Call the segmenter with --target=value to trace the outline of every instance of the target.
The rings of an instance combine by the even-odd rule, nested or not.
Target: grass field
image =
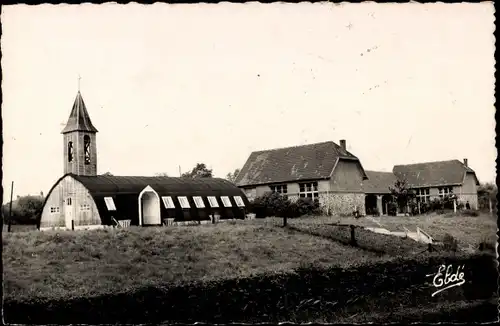
[[[14,224],[12,225],[11,226],[11,232],[25,232],[36,231],[36,225],[18,225]],[[8,225],[3,224],[3,232],[8,232]]]
[[[236,222],[202,226],[165,228],[138,228],[99,230],[83,232],[62,231],[4,234],[4,291],[6,298],[31,298],[35,297],[58,298],[95,295],[116,292],[118,288],[124,291],[155,284],[224,278],[246,277],[258,273],[287,271],[305,264],[348,266],[352,264],[358,264],[381,259],[376,254],[306,234],[293,234],[284,229],[257,223]]]
[[[283,220],[275,218],[186,227],[163,227],[114,229],[72,232],[68,231],[22,232],[3,233],[4,299],[10,308],[14,302],[21,315],[39,302],[55,301],[68,302],[119,294],[141,301],[143,290],[147,296],[171,298],[172,294],[154,292],[166,286],[195,286],[196,292],[175,292],[174,298],[185,296],[184,302],[202,300],[205,292],[215,296],[212,300],[225,300],[231,305],[231,295],[238,297],[240,292],[231,293],[227,299],[219,298],[223,292],[236,291],[241,286],[258,292],[275,286],[275,281],[262,281],[264,285],[255,285],[264,276],[283,275],[294,280],[294,271],[303,268],[340,268],[332,273],[343,280],[336,287],[344,290],[342,307],[336,310],[327,305],[336,305],[324,298],[320,287],[311,279],[311,288],[305,288],[298,292],[319,298],[315,300],[327,306],[303,306],[304,298],[290,298],[281,303],[280,291],[267,294],[247,294],[243,297],[257,295],[257,303],[265,297],[277,299],[269,302],[287,307],[281,318],[287,318],[296,307],[298,320],[324,322],[366,322],[368,317],[384,322],[391,321],[395,314],[385,316],[378,304],[379,294],[361,294],[362,288],[356,289],[359,279],[350,290],[348,280],[356,275],[362,279],[366,273],[361,269],[383,263],[389,264],[402,259],[416,259],[411,262],[393,264],[407,266],[407,271],[401,270],[396,277],[404,280],[391,280],[392,267],[378,266],[368,289],[379,281],[407,294],[395,297],[390,291],[384,294],[387,306],[401,306],[396,314],[399,321],[414,320],[419,313],[431,314],[435,305],[444,303],[435,301],[429,306],[421,306],[408,302],[403,305],[401,300],[420,291],[424,303],[428,300],[429,290],[423,287],[422,275],[429,271],[429,258],[438,262],[450,253],[425,253],[425,247],[412,240],[377,234],[362,230],[357,233],[359,247],[349,246],[349,234],[328,224],[339,222],[339,218],[323,217],[289,219],[289,228],[280,227]],[[410,230],[418,226],[437,238],[449,232],[463,244],[477,244],[482,238],[495,239],[496,222],[487,216],[461,217],[426,216],[422,217],[384,217],[377,219],[388,229],[401,230],[401,221]],[[470,295],[467,300],[461,297],[453,297],[455,311],[471,308],[478,310],[491,309],[491,304]],[[341,218],[340,223],[374,226],[378,225],[369,219]],[[211,284],[215,282],[232,282],[236,283],[221,284],[219,291]],[[240,308],[247,313],[262,314],[261,310],[250,312],[246,306]],[[188,309],[178,305],[172,312]],[[355,298],[367,298],[354,303],[349,303]],[[330,296],[336,299],[335,285]],[[261,301],[259,309],[268,309]],[[141,324],[144,320],[127,320]],[[103,299],[95,299],[105,306]],[[327,314],[324,309],[335,311]],[[99,324],[106,321],[95,319]]]
[[[315,224],[322,225],[334,223],[350,224],[368,227],[380,227],[385,228],[391,231],[404,231],[404,227],[415,233],[417,227],[422,229],[438,241],[442,240],[445,234],[449,234],[456,238],[459,244],[464,247],[470,247],[477,248],[481,241],[485,241],[489,243],[496,243],[497,239],[497,217],[482,212],[479,216],[464,216],[459,214],[455,215],[452,213],[444,215],[433,214],[417,216],[398,217],[392,216],[385,216],[373,218],[377,223],[368,217],[358,219],[350,217],[344,218],[322,216],[314,217],[306,217],[290,220],[291,225],[311,225]],[[279,220],[273,222],[279,224]]]

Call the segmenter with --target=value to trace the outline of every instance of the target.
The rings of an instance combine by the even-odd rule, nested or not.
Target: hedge
[[[82,323],[89,324],[112,323],[192,323],[196,322],[219,323],[242,322],[254,323],[288,321],[307,321],[317,317],[334,318],[332,314],[340,313],[347,314],[353,311],[364,311],[363,299],[357,304],[353,302],[356,298],[371,298],[379,303],[381,311],[402,305],[413,306],[434,304],[442,301],[450,302],[491,298],[496,290],[498,277],[494,257],[485,254],[473,256],[457,255],[452,257],[434,256],[409,259],[396,259],[386,262],[352,267],[348,269],[336,268],[323,269],[312,266],[299,269],[289,273],[264,275],[247,278],[206,282],[197,282],[180,286],[154,286],[130,293],[111,294],[106,296],[59,301],[14,302],[5,297],[4,306],[5,320],[9,323]],[[432,298],[431,293],[435,291],[427,274],[434,273],[441,264],[465,265],[465,284],[445,291]],[[307,307],[306,301],[322,304],[323,308]]]

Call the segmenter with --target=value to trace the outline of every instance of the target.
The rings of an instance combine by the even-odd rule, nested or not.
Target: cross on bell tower
[[[97,170],[96,135],[98,131],[93,125],[80,92],[80,76],[78,76],[78,90],[68,121],[65,127],[62,131],[64,142],[64,174],[71,173],[78,175],[89,176],[97,176]]]

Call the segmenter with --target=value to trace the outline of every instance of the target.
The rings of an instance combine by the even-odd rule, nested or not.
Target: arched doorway
[[[148,185],[140,194],[138,199],[139,201],[139,225],[161,225],[160,200],[159,195]]]
[[[377,199],[376,195],[371,194],[367,194],[365,197],[365,207],[366,215],[375,215],[377,207]]]

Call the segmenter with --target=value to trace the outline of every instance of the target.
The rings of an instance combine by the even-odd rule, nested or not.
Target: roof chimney
[[[341,141],[340,139],[340,145],[345,152],[346,150],[346,140],[342,139]]]
[[[463,162],[466,168],[467,166],[468,168],[468,159],[466,158],[464,158]]]

